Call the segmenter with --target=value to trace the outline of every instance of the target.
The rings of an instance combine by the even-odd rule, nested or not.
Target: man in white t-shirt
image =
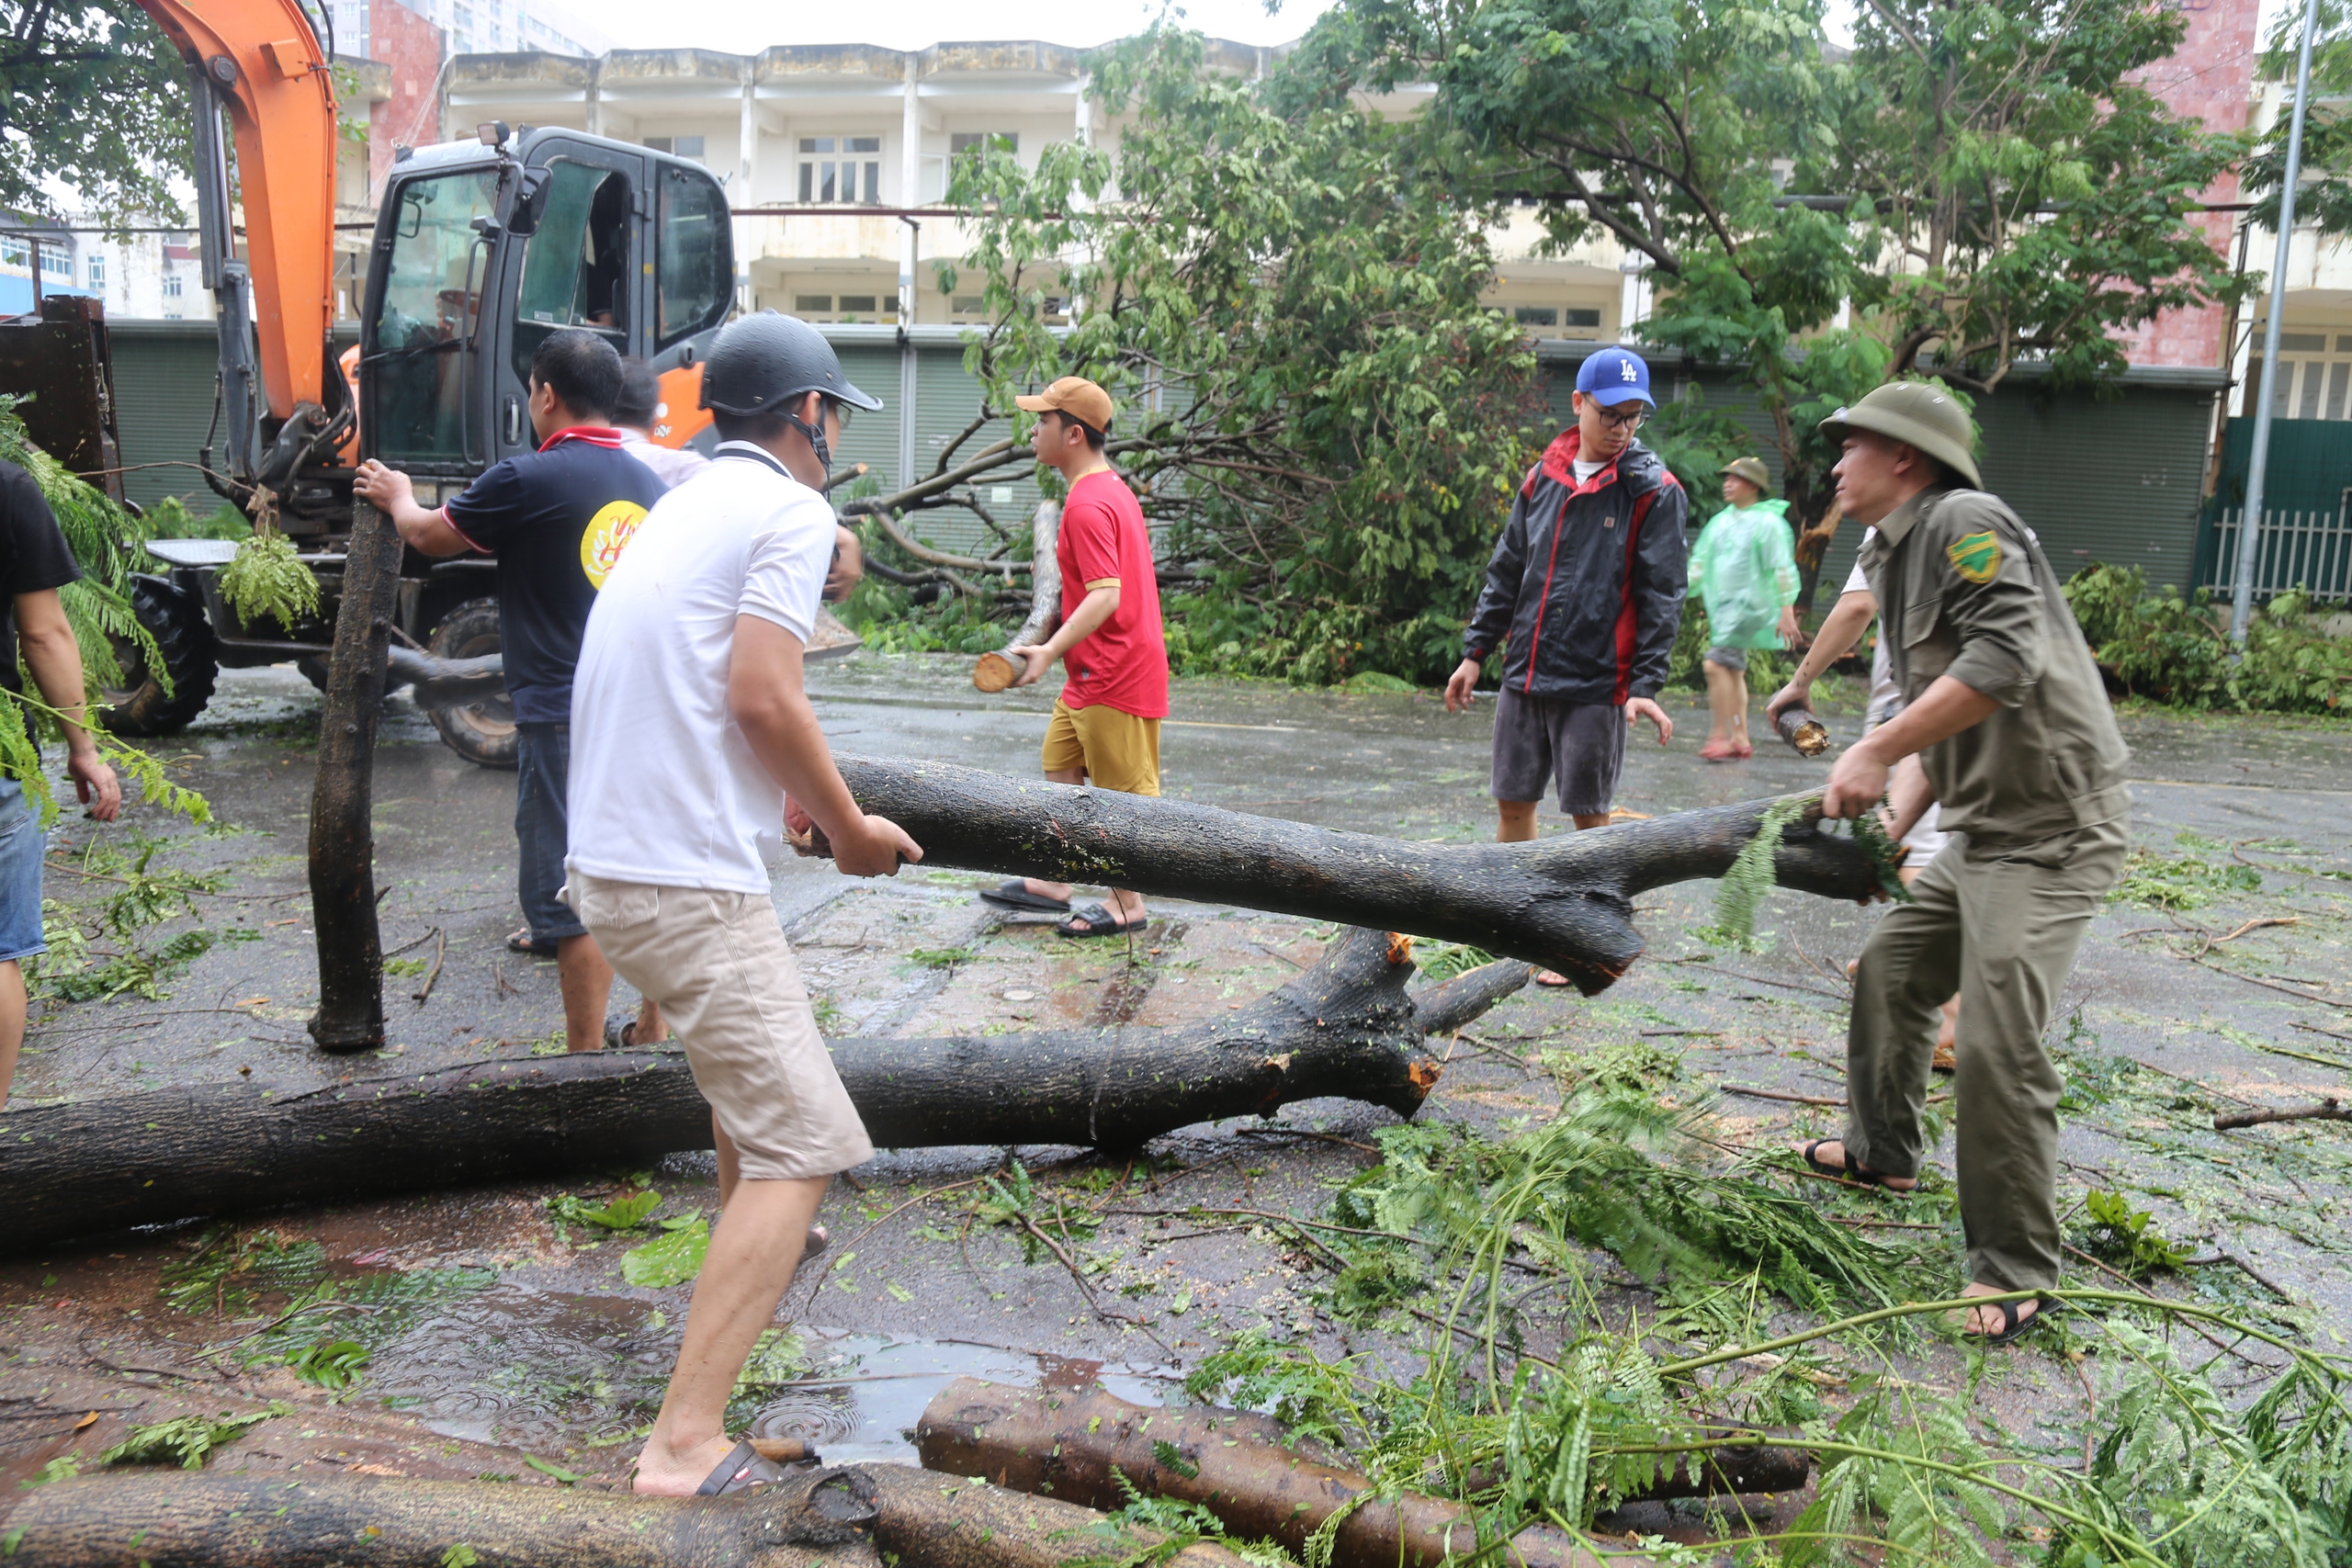
[[[802,684],[803,659],[834,546],[835,516],[820,491],[846,406],[881,406],[848,382],[830,344],[808,323],[765,311],[728,326],[709,351],[702,394],[722,437],[709,467],[660,499],[605,581],[586,630],[573,687],[568,896],[614,968],[658,1007],[684,1042],[696,1085],[713,1108],[721,1202],[668,1393],[635,1470],[635,1491],[674,1495],[737,1493],[783,1473],[723,1430],[725,1409],[742,1365],[792,1280],[808,1225],[833,1175],[870,1158],[873,1147],[829,1057],[771,897],[771,868],[783,848],[788,809],[822,827],[843,874],[885,876],[922,852],[894,823],[861,812],[840,776]]]
[[[1813,680],[1853,646],[1877,614],[1877,605],[1859,561],[1850,573],[1838,604],[1825,618],[1811,648],[1788,683],[1766,704],[1768,724],[1788,706],[1808,704]],[[1950,840],[1938,826],[1939,806],[1917,753],[1898,763],[1889,781],[1887,830],[1909,851],[1897,873],[1906,886],[1918,877]],[[1883,637],[1875,645],[1865,734],[1892,720],[1905,705],[1892,671],[1891,655]],[[1942,1004],[1942,1019],[1930,1064],[1936,1072],[1956,1072],[1955,1042],[1960,998],[1955,995]],[[1876,531],[1865,529],[1865,544]]]

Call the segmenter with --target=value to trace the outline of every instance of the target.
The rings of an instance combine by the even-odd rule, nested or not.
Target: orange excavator
[[[726,192],[703,166],[652,150],[561,128],[481,126],[476,139],[404,152],[386,180],[368,254],[359,344],[336,367],[330,339],[337,119],[330,61],[298,0],[139,0],[186,59],[193,96],[201,262],[219,322],[220,491],[255,521],[287,534],[322,584],[322,612],[296,626],[244,625],[220,596],[216,578],[235,547],[217,541],[156,541],[149,547],[172,570],[137,583],[136,606],[164,656],[170,688],[129,648],[128,685],[113,701],[113,727],[131,734],[164,733],[189,721],[209,698],[217,668],[297,660],[322,682],[333,636],[356,463],[373,457],[412,474],[427,505],[534,441],[526,412],[528,364],[539,342],[567,326],[593,330],[659,370],[674,418],[656,438],[682,446],[708,423],[695,409],[703,351],[732,310],[736,282]],[[419,656],[477,660],[486,696],[427,707],[453,749],[485,765],[513,765],[514,723],[493,669],[479,662],[498,649],[494,569],[481,558],[433,562],[410,553],[402,567],[391,683],[434,677]],[[246,243],[233,243],[241,204]]]

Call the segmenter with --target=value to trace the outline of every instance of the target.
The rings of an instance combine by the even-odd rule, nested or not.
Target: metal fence
[[[2352,518],[2342,506],[2333,512],[2285,512],[2266,510],[2258,539],[2253,593],[2258,600],[2299,589],[2322,601],[2340,602],[2352,598]],[[2223,511],[2212,527],[2212,547],[2206,553],[2200,585],[2225,595],[2235,589],[2243,508]]]

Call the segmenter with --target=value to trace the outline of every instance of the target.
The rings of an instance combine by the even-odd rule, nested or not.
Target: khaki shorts
[[[683,1041],[695,1081],[739,1155],[741,1174],[750,1179],[796,1179],[828,1177],[867,1161],[875,1152],[821,1038],[792,952],[767,897],[607,880],[572,870],[565,894],[615,971],[657,1005]]]
[[[1094,786],[1113,791],[1155,796],[1159,795],[1159,719],[1139,717],[1100,704],[1071,710],[1057,700],[1043,743],[1042,759],[1046,773],[1081,771]]]

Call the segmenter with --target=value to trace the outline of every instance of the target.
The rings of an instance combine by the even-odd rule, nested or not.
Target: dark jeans
[[[575,912],[557,897],[565,880],[564,863],[568,840],[567,795],[568,792],[569,724],[526,721],[518,725],[515,829],[519,846],[518,897],[535,944],[548,944],[587,932]]]

